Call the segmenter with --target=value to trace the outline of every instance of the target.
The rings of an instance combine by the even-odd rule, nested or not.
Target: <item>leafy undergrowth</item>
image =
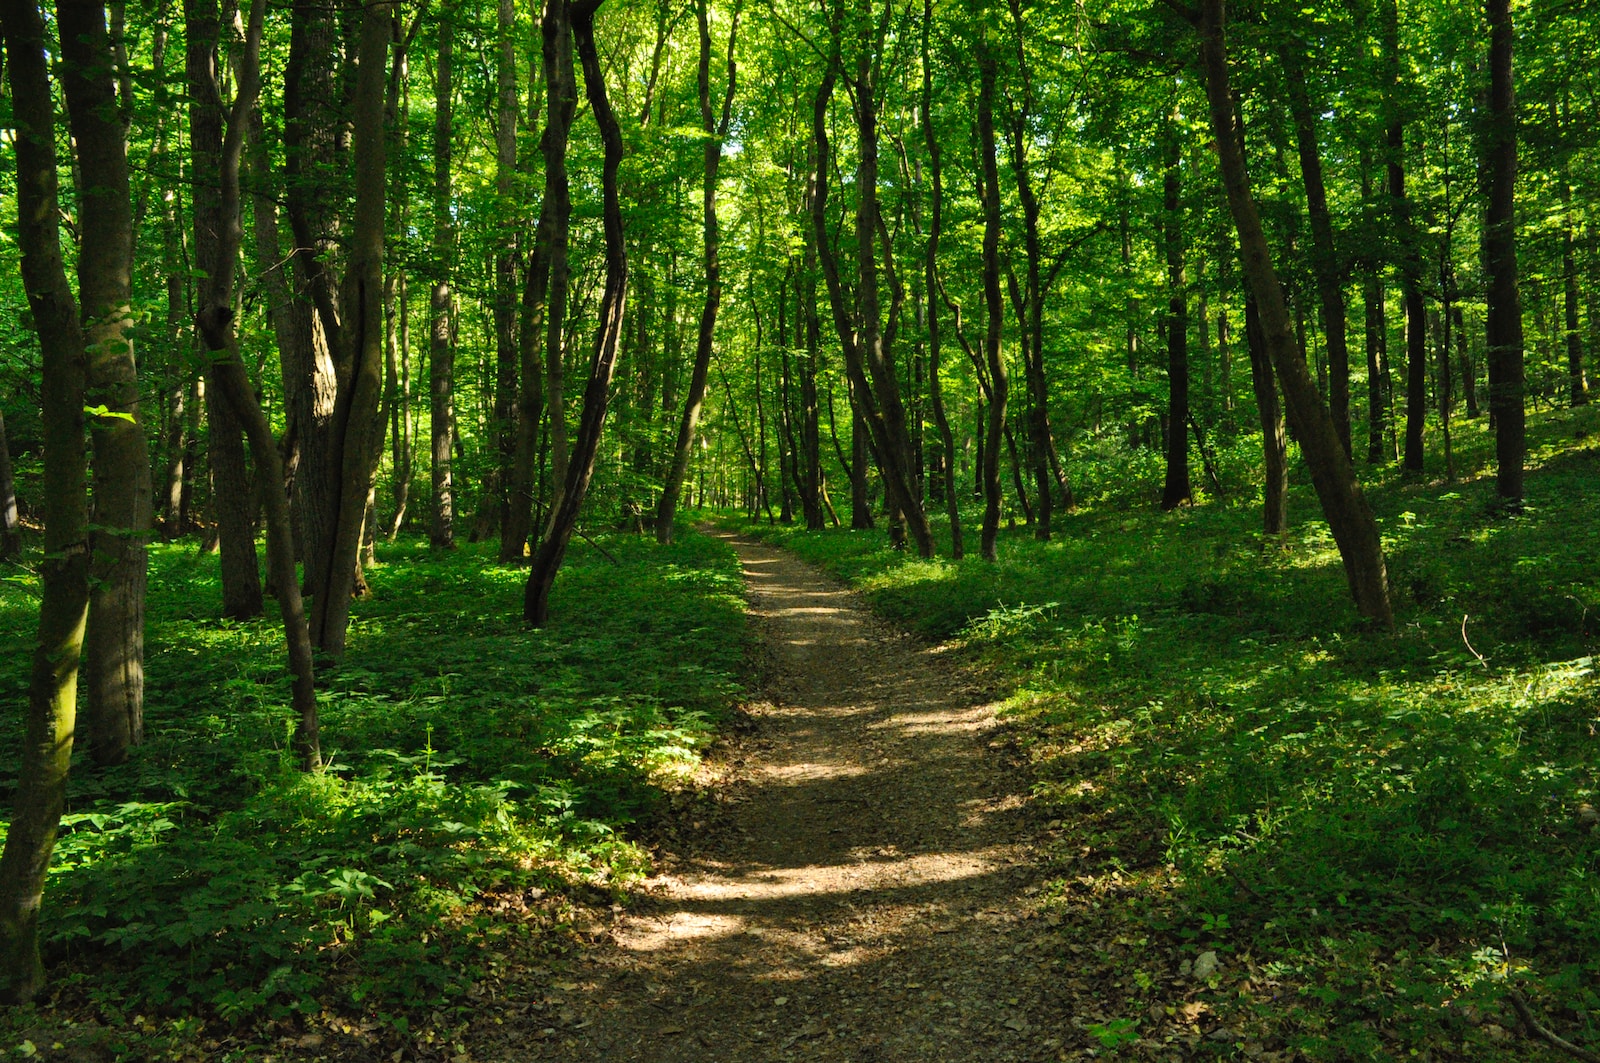
[[[1093,1049],[1162,1059],[1175,1046],[1268,1059],[1529,1058],[1551,1050],[1524,1041],[1506,994],[1515,986],[1553,1028],[1579,1043],[1600,1048],[1600,817],[1597,813],[1596,627],[1600,627],[1600,452],[1583,442],[1598,420],[1589,410],[1533,417],[1526,510],[1512,515],[1495,507],[1483,425],[1456,426],[1462,480],[1408,480],[1363,468],[1384,535],[1398,616],[1394,635],[1371,631],[1354,615],[1331,541],[1304,483],[1294,490],[1287,541],[1262,545],[1255,503],[1208,504],[1165,516],[1125,492],[1062,518],[1049,545],[1020,528],[1001,533],[999,562],[922,560],[886,549],[882,532],[799,533],[787,528],[750,527],[857,583],[878,611],[935,639],[955,639],[996,677],[1032,768],[1053,877],[1043,887],[1065,970],[1092,984],[1103,1005],[1084,1033]]]
[[[499,566],[481,545],[441,555],[414,541],[381,548],[368,599],[357,603],[345,662],[318,677],[327,771],[310,777],[294,769],[280,629],[273,622],[221,622],[215,558],[181,546],[153,550],[147,659],[147,741],[124,767],[96,772],[78,763],[49,885],[45,921],[48,1000],[5,1016],[0,1050],[78,1051],[86,1038],[100,1057],[245,1058],[349,1035],[338,1059],[382,1048],[454,1056],[448,1031],[512,967],[548,967],[587,921],[586,907],[620,901],[649,861],[625,830],[693,767],[735,698],[743,651],[743,609],[738,564],[726,545],[692,532],[668,549],[637,537],[614,536],[602,552],[577,544],[555,589],[550,627],[531,633],[519,622],[523,571]],[[9,572],[0,607],[6,701],[22,703],[37,586],[25,571]],[[0,807],[11,807],[21,713],[12,713],[0,741]]]

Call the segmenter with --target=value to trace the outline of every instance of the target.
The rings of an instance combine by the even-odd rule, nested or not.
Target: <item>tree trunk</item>
[[[1317,285],[1328,364],[1330,414],[1348,458],[1352,453],[1349,383],[1350,376],[1344,286],[1338,263],[1331,217],[1327,201],[1313,110],[1306,90],[1301,55],[1290,45],[1281,50],[1291,112],[1294,120],[1298,155],[1306,194],[1312,237],[1312,262]]]
[[[828,110],[839,68],[839,11],[833,12],[833,56],[813,105],[813,129],[818,177],[812,207],[812,223],[835,323],[856,400],[867,425],[889,500],[903,515],[921,556],[931,558],[933,545],[924,510],[912,479],[910,438],[892,355],[895,328],[893,311],[885,328],[879,300],[878,230],[881,223],[877,197],[878,167],[878,114],[875,56],[882,41],[861,41],[852,85],[858,147],[857,196],[855,215],[856,258],[855,313],[851,312],[852,301],[844,288],[837,259],[829,239],[826,208],[831,157],[827,129]]]
[[[1346,574],[1358,611],[1387,629],[1393,626],[1383,553],[1377,527],[1326,408],[1322,405],[1305,364],[1297,357],[1283,295],[1251,191],[1236,130],[1224,39],[1224,0],[1202,0],[1199,19],[1202,58],[1213,131],[1229,206],[1239,234],[1241,257],[1260,314],[1263,342],[1277,374],[1324,512],[1344,562]]]
[[[1564,175],[1560,185],[1563,208],[1562,225],[1562,261],[1565,341],[1569,381],[1569,404],[1574,407],[1587,404],[1588,396],[1582,334],[1579,327],[1579,297],[1572,200],[1572,187],[1569,179]]]
[[[224,616],[242,621],[262,614],[264,605],[255,541],[255,495],[247,467],[242,425],[222,391],[214,369],[207,367],[206,411],[210,426],[208,438],[220,558]],[[187,39],[186,69],[190,90],[190,131],[191,171],[196,174],[217,174],[222,164],[224,114],[216,81],[218,70],[219,13],[215,1],[185,0],[184,11]],[[218,226],[228,224],[221,216],[220,192],[213,180],[194,182],[192,209],[194,229],[194,265],[205,284],[221,271],[232,272],[236,267],[234,260],[220,261],[215,256],[223,249]]]
[[[496,479],[498,511],[496,518],[503,556],[509,532],[515,533],[510,501],[516,454],[517,373],[519,352],[517,344],[517,300],[515,286],[517,231],[513,184],[517,168],[517,126],[519,107],[517,87],[515,10],[513,0],[497,0],[497,77],[496,164],[497,225],[501,228],[494,260],[495,293],[494,318],[496,345],[496,369],[494,425],[499,460]],[[513,539],[519,558],[522,539]]]
[[[87,376],[87,355],[77,304],[66,278],[59,238],[55,121],[43,20],[33,0],[2,0],[0,14],[13,123],[18,240],[24,289],[42,350],[41,416],[44,435],[44,552],[40,562],[41,600],[38,631],[30,675],[25,737],[19,758],[15,804],[0,860],[0,1002],[25,1003],[36,997],[45,979],[38,946],[38,922],[46,878],[64,804],[74,735],[77,678],[88,613],[90,558],[83,415]]]
[[[1181,159],[1177,127],[1178,115],[1173,115],[1169,120],[1164,139],[1164,237],[1169,297],[1167,323],[1168,367],[1168,400],[1166,474],[1161,503],[1162,510],[1169,511],[1192,500],[1188,461],[1188,424],[1190,417],[1189,372],[1187,345],[1188,318],[1180,168]]]
[[[720,235],[716,211],[717,179],[723,147],[729,127],[737,73],[735,50],[739,11],[735,6],[729,39],[727,59],[727,76],[719,123],[712,112],[710,81],[711,44],[708,0],[696,0],[695,8],[699,34],[699,58],[697,84],[702,129],[704,133],[702,193],[703,259],[706,287],[699,323],[694,363],[671,462],[659,501],[655,528],[658,541],[664,545],[672,543],[677,506],[694,444],[697,425],[703,405],[721,295],[719,247]]]
[[[920,118],[930,162],[931,202],[930,226],[925,253],[925,285],[927,292],[927,320],[929,359],[929,397],[942,448],[942,479],[954,559],[959,560],[965,555],[955,476],[955,444],[944,402],[941,378],[941,338],[936,293],[939,289],[938,252],[943,223],[942,153],[932,124],[932,68],[929,45],[930,28],[933,20],[932,0],[925,0],[921,29],[922,91],[920,102]]]
[[[993,106],[998,63],[985,45],[979,52],[980,84],[977,121],[981,148],[984,233],[982,243],[982,273],[986,318],[984,357],[990,383],[988,408],[987,441],[983,464],[984,500],[985,504],[980,541],[981,556],[988,561],[997,560],[997,539],[1000,515],[1001,489],[999,472],[1000,440],[1006,429],[1006,411],[1009,387],[1001,346],[1003,315],[999,274],[1000,209]]]
[[[542,67],[546,93],[546,120],[540,143],[544,164],[544,190],[534,247],[525,269],[518,337],[521,384],[518,397],[517,451],[509,497],[512,518],[502,536],[500,560],[507,562],[521,561],[533,532],[537,468],[541,459],[539,422],[548,409],[547,432],[553,447],[557,432],[565,448],[564,412],[554,392],[547,392],[546,363],[539,357],[546,345],[555,344],[555,364],[560,362],[560,327],[551,330],[549,316],[556,297],[564,303],[565,266],[559,278],[554,269],[558,255],[564,264],[570,203],[565,157],[577,99],[570,24],[566,14],[566,0],[548,0],[541,23]],[[551,289],[558,279],[564,285],[558,297]]]
[[[1509,0],[1486,0],[1490,32],[1489,61],[1490,73],[1489,114],[1483,142],[1488,188],[1484,241],[1487,279],[1489,394],[1490,413],[1496,424],[1497,494],[1508,503],[1520,504],[1523,496],[1523,467],[1525,455],[1524,366],[1523,330],[1518,275],[1514,192],[1517,169],[1517,121],[1513,74],[1513,32]]]
[[[434,186],[433,282],[430,295],[430,383],[432,520],[429,539],[435,548],[453,548],[455,506],[451,462],[454,433],[453,404],[454,352],[451,324],[451,282],[455,245],[451,195],[451,166],[453,135],[453,15],[441,8],[436,66],[434,135],[433,142]]]
[[[20,529],[12,466],[3,416],[0,414],[0,561],[11,560],[19,556],[21,549]]]
[[[531,566],[524,597],[524,620],[536,628],[548,621],[549,595],[576,525],[594,471],[624,318],[628,267],[617,173],[623,154],[622,136],[609,102],[594,33],[594,17],[603,0],[581,0],[568,8],[572,35],[584,73],[586,95],[600,131],[604,151],[602,172],[605,284],[599,310],[599,321],[578,430],[567,467],[566,479],[543,540]]]
[[[393,3],[379,0],[363,9],[359,25],[357,81],[351,106],[356,199],[346,269],[339,300],[344,314],[339,328],[340,360],[348,369],[341,382],[334,411],[331,453],[339,458],[331,472],[338,478],[331,535],[322,548],[311,551],[327,558],[326,582],[316,590],[310,624],[313,641],[333,658],[343,656],[351,599],[356,586],[358,556],[367,495],[383,440],[383,427],[378,417],[382,388],[383,307],[383,252],[386,198],[386,151],[384,121],[384,92]]]
[[[80,177],[78,208],[81,235],[77,264],[80,306],[89,356],[87,406],[107,411],[92,418],[94,493],[91,518],[94,566],[86,647],[86,722],[96,763],[109,765],[126,759],[128,747],[142,741],[144,616],[151,489],[146,440],[139,418],[139,391],[132,339],[132,216],[124,129],[117,108],[112,49],[102,0],[66,0],[58,5],[64,91]]]
[[[1383,48],[1385,67],[1385,109],[1387,113],[1386,144],[1389,205],[1394,238],[1401,244],[1399,267],[1404,312],[1407,365],[1406,425],[1403,469],[1420,473],[1424,462],[1423,442],[1426,408],[1427,354],[1425,308],[1421,291],[1421,265],[1418,234],[1414,227],[1411,206],[1405,191],[1404,146],[1404,121],[1399,102],[1400,67],[1397,0],[1388,0],[1383,10]]]

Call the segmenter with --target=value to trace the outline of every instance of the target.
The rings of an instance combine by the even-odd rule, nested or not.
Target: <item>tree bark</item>
[[[255,495],[247,466],[242,424],[222,390],[215,368],[207,367],[206,410],[209,423],[208,444],[213,486],[213,510],[217,517],[224,616],[242,621],[262,614],[264,603],[255,542]],[[223,250],[220,226],[228,223],[222,217],[221,193],[213,177],[222,167],[224,113],[217,81],[220,25],[217,3],[204,0],[185,0],[186,72],[190,88],[189,106],[191,173],[208,177],[195,181],[191,197],[194,232],[194,266],[208,281],[221,271],[233,272],[236,262],[215,257]]]
[[[737,77],[735,48],[740,10],[735,4],[728,42],[726,83],[719,122],[713,114],[710,85],[711,43],[708,0],[696,0],[695,9],[699,35],[699,57],[697,84],[702,129],[704,133],[702,195],[703,261],[706,289],[698,327],[695,357],[671,462],[658,505],[655,528],[658,541],[664,545],[672,543],[676,511],[694,444],[695,434],[704,400],[718,312],[722,295],[720,275],[720,233],[716,211],[718,173],[724,143],[729,127]]]
[[[1315,125],[1315,114],[1306,91],[1303,65],[1299,52],[1290,44],[1281,49],[1290,106],[1295,127],[1297,148],[1307,201],[1312,237],[1312,263],[1317,285],[1328,364],[1330,413],[1347,457],[1352,455],[1349,385],[1350,378],[1345,295],[1328,204]]]
[[[0,862],[0,1002],[27,1003],[41,990],[45,978],[38,946],[38,923],[46,878],[62,812],[74,735],[77,679],[88,614],[90,558],[83,415],[87,376],[87,353],[76,300],[65,275],[60,241],[55,121],[43,20],[34,0],[0,0],[0,33],[3,37],[13,122],[18,239],[24,288],[40,343],[42,368],[41,413],[44,435],[44,553],[40,562],[41,600],[37,640],[32,657],[24,743],[20,752],[16,798]]]
[[[1176,116],[1169,119],[1164,139],[1164,202],[1163,229],[1168,278],[1167,344],[1168,348],[1168,400],[1166,473],[1161,503],[1162,510],[1169,511],[1192,500],[1188,461],[1188,423],[1190,418],[1189,371],[1187,344],[1188,318],[1180,168],[1181,162]]]
[[[1202,0],[1198,22],[1211,122],[1229,206],[1239,235],[1242,262],[1260,313],[1264,344],[1282,385],[1285,399],[1325,515],[1344,562],[1347,579],[1359,613],[1388,629],[1393,626],[1383,552],[1377,526],[1306,365],[1296,353],[1282,291],[1251,192],[1235,125],[1224,36],[1224,0]]]
[[[533,250],[525,269],[518,335],[521,382],[518,399],[517,449],[510,495],[511,519],[501,542],[501,561],[520,562],[533,532],[541,414],[546,414],[547,439],[564,468],[566,449],[565,416],[559,378],[545,379],[551,365],[560,373],[562,327],[553,317],[558,302],[564,316],[568,225],[571,208],[565,154],[576,105],[576,88],[567,0],[547,0],[541,22],[542,66],[546,92],[546,120],[540,143],[544,164],[544,190]],[[540,354],[548,350],[554,353],[541,361]]]
[[[995,59],[985,44],[979,50],[980,84],[977,119],[982,167],[982,213],[985,225],[982,246],[982,273],[985,307],[984,357],[989,379],[987,441],[983,464],[984,496],[985,505],[980,540],[981,556],[987,561],[997,561],[997,539],[1000,515],[1001,489],[999,472],[1000,440],[1006,429],[1006,413],[1009,383],[1001,348],[1003,313],[999,273],[1000,203],[993,110],[997,67]],[[1013,448],[1013,467],[1016,462]]]
[[[19,520],[12,466],[3,415],[0,415],[0,561],[12,560],[20,555],[21,543]]]
[[[383,440],[383,427],[378,417],[382,388],[383,304],[383,254],[386,196],[386,150],[384,124],[384,92],[393,3],[379,0],[363,8],[359,25],[357,81],[351,106],[356,199],[346,268],[340,298],[343,315],[339,328],[340,360],[348,369],[338,393],[334,411],[331,453],[339,459],[334,467],[337,489],[330,536],[318,553],[327,558],[326,582],[316,590],[310,624],[313,642],[335,658],[343,656],[351,600],[356,585],[360,542],[368,492]]]
[[[1515,188],[1517,169],[1517,121],[1513,74],[1513,32],[1509,0],[1486,0],[1490,31],[1489,62],[1490,73],[1489,118],[1484,137],[1484,166],[1488,179],[1488,200],[1485,218],[1484,245],[1487,275],[1489,395],[1490,412],[1495,422],[1498,496],[1509,503],[1520,504],[1523,496],[1523,468],[1525,455],[1524,346],[1516,245]]]
[[[943,225],[942,153],[932,122],[933,85],[929,43],[933,0],[924,0],[923,20],[920,29],[922,72],[922,91],[920,101],[920,118],[930,162],[930,223],[925,252],[925,285],[927,293],[927,320],[929,363],[929,397],[942,448],[942,479],[954,559],[959,560],[965,555],[955,476],[955,444],[944,402],[941,374],[941,335],[936,294],[939,290],[938,254]]]
[[[453,402],[454,352],[451,324],[451,284],[455,245],[451,195],[451,166],[453,135],[453,51],[454,17],[447,9],[440,9],[435,88],[435,120],[433,144],[434,184],[434,231],[433,235],[429,373],[430,383],[432,519],[429,539],[435,548],[453,548],[455,511],[451,462],[454,433]]]
[[[501,228],[494,263],[495,290],[494,317],[496,348],[496,369],[494,425],[498,454],[498,474],[495,479],[498,495],[497,525],[503,550],[512,526],[510,494],[513,482],[516,448],[517,378],[518,361],[515,274],[517,231],[513,184],[517,168],[516,134],[519,108],[516,61],[514,0],[497,0],[497,67],[496,169],[497,225]]]
[[[1568,175],[1563,175],[1560,186],[1563,209],[1562,222],[1562,251],[1564,328],[1569,380],[1569,404],[1574,407],[1587,404],[1588,388],[1585,369],[1583,340],[1579,325],[1579,288],[1578,284],[1571,183]]]
[[[1270,358],[1267,353],[1259,315],[1254,298],[1247,295],[1245,306],[1245,324],[1247,348],[1250,360],[1252,385],[1262,435],[1264,464],[1263,501],[1263,534],[1269,538],[1280,536],[1287,528],[1287,440],[1284,420]]]
[[[253,0],[245,36],[233,65],[237,88],[233,102],[225,110],[218,50],[217,0],[185,0],[191,104],[191,146],[197,162],[204,161],[217,176],[216,188],[195,203],[196,261],[208,264],[195,326],[210,357],[208,375],[248,439],[260,476],[261,496],[266,514],[268,560],[284,629],[296,722],[294,745],[305,770],[321,766],[311,640],[295,565],[289,503],[281,456],[268,421],[240,360],[234,316],[234,263],[243,239],[239,173],[248,127],[259,89],[259,54],[266,0]]]
[[[77,265],[80,307],[89,357],[87,405],[107,411],[91,419],[94,483],[91,520],[94,567],[86,648],[86,722],[96,763],[109,764],[125,761],[129,746],[142,741],[144,612],[151,509],[151,484],[145,436],[139,417],[139,390],[132,335],[134,326],[131,299],[133,233],[125,135],[119,111],[111,45],[103,0],[64,0],[58,4],[64,92],[81,181],[78,202],[80,237]]]
[[[581,0],[568,8],[572,36],[583,68],[586,95],[600,131],[603,148],[602,180],[605,283],[580,420],[559,501],[554,507],[547,532],[534,559],[525,588],[524,621],[541,628],[548,618],[550,592],[576,525],[594,471],[624,318],[628,268],[618,181],[623,148],[620,130],[608,100],[602,67],[595,42],[594,17],[603,0]]]

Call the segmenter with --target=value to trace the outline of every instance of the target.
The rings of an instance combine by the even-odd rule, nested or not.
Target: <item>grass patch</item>
[[[440,554],[413,540],[381,548],[369,598],[356,604],[345,662],[318,675],[327,772],[308,777],[293,768],[288,680],[276,623],[221,621],[215,558],[168,545],[153,549],[147,649],[147,741],[126,765],[101,772],[76,764],[44,915],[50,1000],[6,1015],[10,1033],[64,1016],[101,1023],[128,1058],[146,1058],[158,1043],[204,1044],[201,1032],[297,1029],[314,1016],[348,1015],[390,1037],[413,1035],[420,1016],[468,1008],[479,983],[561,946],[579,921],[572,899],[611,902],[648,869],[648,854],[626,830],[692,769],[737,695],[744,650],[742,586],[735,556],[719,541],[689,532],[667,549],[639,537],[613,536],[604,545],[621,567],[587,545],[575,546],[556,586],[550,627],[531,633],[519,621],[523,572],[494,564],[491,544]],[[0,676],[12,704],[23,704],[37,589],[30,573],[9,569],[0,603]],[[0,807],[9,808],[16,779],[21,713],[0,726]],[[216,1039],[208,1058],[228,1055]]]
[[[1054,541],[1040,545],[1022,527],[1002,532],[999,562],[920,560],[887,550],[882,532],[805,533],[750,526],[856,583],[879,612],[934,639],[955,639],[996,676],[1036,779],[1036,797],[1056,873],[1046,892],[1062,914],[1089,910],[1139,944],[1107,968],[1106,991],[1121,1002],[1128,1051],[1158,1046],[1220,1028],[1255,1048],[1329,1060],[1428,1053],[1530,1058],[1501,1002],[1508,984],[1521,984],[1555,1027],[1584,1044],[1600,1044],[1600,830],[1597,825],[1595,635],[1600,608],[1600,532],[1593,519],[1600,490],[1600,453],[1583,442],[1598,424],[1592,410],[1533,416],[1527,509],[1513,516],[1494,507],[1487,468],[1491,442],[1481,423],[1456,426],[1461,481],[1364,475],[1383,530],[1398,617],[1395,635],[1373,633],[1354,614],[1331,540],[1298,468],[1288,538],[1264,545],[1247,483],[1233,482],[1229,502],[1164,514],[1124,489],[1059,520]],[[1213,950],[1223,965],[1201,985],[1150,973]],[[1198,999],[1209,1017],[1182,1025],[1180,1001]]]

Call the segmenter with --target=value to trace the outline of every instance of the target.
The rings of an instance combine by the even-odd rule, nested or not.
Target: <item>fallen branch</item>
[[[1542,1040],[1576,1058],[1591,1063],[1600,1063],[1600,1055],[1568,1041],[1541,1024],[1534,1015],[1530,1006],[1524,996],[1516,988],[1509,988],[1507,995],[1519,1017],[1528,1030],[1530,1035]]]
[[[621,563],[616,557],[581,530],[575,529],[577,535],[607,558],[614,566],[621,567]]]

